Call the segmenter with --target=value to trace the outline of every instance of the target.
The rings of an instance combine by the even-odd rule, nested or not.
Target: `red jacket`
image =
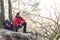
[[[22,25],[25,21],[25,18],[24,20],[21,16],[21,18],[17,17],[15,17],[14,22],[14,26],[20,26],[21,23]]]

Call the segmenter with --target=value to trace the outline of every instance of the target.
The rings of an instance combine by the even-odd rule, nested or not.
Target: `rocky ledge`
[[[10,31],[4,29],[0,29],[0,40],[35,40],[35,39],[31,33],[22,33],[18,32]]]

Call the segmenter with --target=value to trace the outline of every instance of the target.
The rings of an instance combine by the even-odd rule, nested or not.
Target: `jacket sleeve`
[[[22,24],[27,21],[23,18],[21,18],[21,24]]]
[[[25,22],[26,21],[23,17],[22,20],[23,21]]]

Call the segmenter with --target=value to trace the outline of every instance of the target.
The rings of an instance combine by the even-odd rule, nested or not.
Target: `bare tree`
[[[26,7],[25,10],[23,12],[23,14],[24,16],[35,24],[36,27],[37,23],[36,25],[37,22],[40,26],[39,28],[41,29],[38,31],[35,30],[38,28],[34,29],[36,28],[32,29],[36,31],[35,32],[36,35],[41,37],[45,40],[59,40],[60,36],[60,13],[57,9],[56,5],[55,3],[55,8],[52,7],[53,10],[55,10],[54,14],[55,18],[53,20],[52,16],[52,12],[51,14],[50,9],[44,8],[49,12],[50,16],[49,14],[50,17],[49,18],[47,17],[41,16],[39,12],[38,14],[36,11],[36,9],[34,9],[35,11],[38,15],[34,14],[31,13],[26,10]],[[37,20],[41,20],[42,18],[42,21],[41,22],[37,21]],[[37,19],[35,20],[34,21],[35,17],[37,17]],[[38,19],[39,16],[41,19]],[[45,22],[43,21],[48,20]],[[41,11],[40,9],[39,11]],[[34,6],[33,5],[33,7],[34,7]],[[40,40],[40,39],[39,38],[39,40]]]

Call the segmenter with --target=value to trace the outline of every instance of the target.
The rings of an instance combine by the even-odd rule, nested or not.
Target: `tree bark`
[[[0,19],[1,24],[3,27],[3,23],[5,19],[4,10],[4,4],[3,0],[0,0],[1,4],[1,8]]]
[[[1,24],[1,0],[0,1],[0,26]]]
[[[11,0],[8,0],[8,4],[9,8],[8,7],[9,13],[9,17],[10,21],[13,21],[12,10]]]

